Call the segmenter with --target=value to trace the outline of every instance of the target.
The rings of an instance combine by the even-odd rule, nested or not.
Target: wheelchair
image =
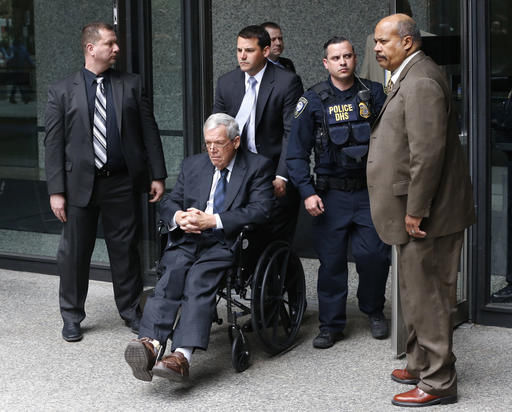
[[[218,315],[218,305],[221,300],[226,300],[228,333],[231,344],[231,357],[233,369],[238,372],[242,372],[250,366],[251,350],[246,334],[250,332],[255,332],[262,344],[264,351],[273,356],[288,350],[294,345],[301,325],[306,306],[306,291],[304,271],[300,260],[287,241],[274,240],[269,243],[262,240],[262,231],[248,224],[240,232],[233,246],[235,253],[235,263],[225,274],[217,292],[216,308],[212,321],[220,325],[224,322]],[[158,228],[161,238],[162,252],[167,240],[167,234],[163,224],[159,223]],[[240,324],[239,319],[250,314],[250,320]]]

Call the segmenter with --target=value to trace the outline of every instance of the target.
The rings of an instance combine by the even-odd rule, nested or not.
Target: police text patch
[[[294,117],[297,118],[299,117],[304,110],[308,103],[308,100],[304,97],[300,97],[300,99],[299,99],[294,113]]]

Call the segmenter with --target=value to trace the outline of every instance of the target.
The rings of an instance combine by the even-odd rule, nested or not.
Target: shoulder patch
[[[303,96],[299,98],[294,114],[294,118],[298,118],[304,110],[308,103],[308,100]]]

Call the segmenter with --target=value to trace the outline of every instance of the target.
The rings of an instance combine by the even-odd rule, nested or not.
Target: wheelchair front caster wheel
[[[241,330],[232,328],[234,329],[230,332],[233,334],[232,353],[232,364],[234,369],[238,372],[242,372],[248,368],[250,364],[250,350],[248,341],[243,334]]]

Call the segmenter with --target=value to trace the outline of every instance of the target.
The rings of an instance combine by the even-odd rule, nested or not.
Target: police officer
[[[388,323],[383,314],[385,289],[390,263],[390,248],[379,239],[371,220],[365,170],[370,136],[370,127],[385,101],[385,95],[381,84],[357,77],[354,72],[357,62],[352,44],[345,37],[333,37],[325,43],[323,63],[330,75],[328,79],[312,87],[299,99],[294,115],[287,153],[287,164],[291,181],[298,189],[309,214],[314,216],[313,225],[314,246],[320,260],[318,287],[320,334],[312,341],[315,348],[328,348],[342,338],[346,320],[347,278],[347,248],[350,239],[359,279],[358,296],[360,310],[369,316],[371,333],[374,338],[383,339],[388,336]],[[310,154],[314,147],[316,182],[310,174]]]

